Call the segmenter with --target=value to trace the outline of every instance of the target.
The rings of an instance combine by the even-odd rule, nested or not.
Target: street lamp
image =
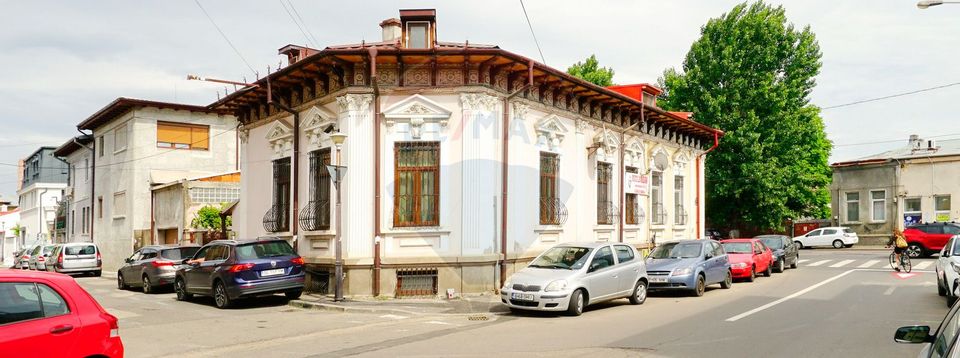
[[[337,131],[328,135],[336,148],[336,164],[327,168],[330,172],[333,179],[336,190],[336,226],[335,239],[336,251],[335,272],[336,282],[334,299],[336,302],[343,301],[344,297],[343,292],[343,269],[342,246],[342,226],[341,203],[341,185],[342,175],[346,168],[341,165],[341,149],[342,145],[348,136],[337,129]]]
[[[936,6],[944,4],[960,4],[960,1],[952,1],[930,0],[924,0],[917,3],[917,7],[920,9],[926,9],[932,6]]]

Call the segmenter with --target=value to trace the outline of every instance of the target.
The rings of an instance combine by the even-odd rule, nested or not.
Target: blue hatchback
[[[194,295],[212,296],[218,308],[228,308],[235,299],[284,293],[289,300],[299,298],[304,288],[305,273],[303,260],[285,240],[274,238],[264,239],[240,241],[232,240],[218,240],[205,245],[191,258],[183,260],[183,266],[177,271],[174,286],[179,301],[188,300]]]
[[[696,296],[702,296],[707,285],[719,283],[723,289],[731,288],[732,284],[731,266],[727,254],[718,242],[711,240],[686,240],[659,244],[646,259],[647,271],[650,283],[649,290],[685,290]]]

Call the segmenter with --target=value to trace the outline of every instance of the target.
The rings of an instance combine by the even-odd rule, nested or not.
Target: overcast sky
[[[0,16],[0,195],[16,202],[16,162],[43,145],[58,146],[76,134],[77,123],[119,96],[205,105],[215,101],[222,85],[185,80],[187,73],[236,80],[255,77],[192,0],[165,1],[5,1]],[[810,25],[823,49],[823,66],[812,100],[823,107],[960,82],[960,5],[946,5],[919,11],[915,1],[842,1],[806,0],[785,3],[789,20],[799,27]],[[548,65],[562,69],[592,54],[616,71],[615,83],[655,82],[666,67],[679,67],[702,25],[732,8],[738,1],[592,1],[525,0],[525,4]],[[379,21],[398,16],[398,8],[437,8],[439,40],[491,44],[535,59],[539,56],[518,1],[348,1],[330,2],[290,0],[318,43],[308,43],[315,47],[380,40]],[[861,157],[905,144],[909,134],[946,139],[959,138],[960,85],[882,101],[822,111],[829,137],[835,145],[830,162]],[[276,50],[289,43],[307,44],[307,39],[278,1],[200,1],[247,61],[262,74],[282,61]]]

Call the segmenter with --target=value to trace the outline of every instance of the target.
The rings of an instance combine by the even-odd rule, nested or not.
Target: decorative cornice
[[[498,102],[496,97],[483,93],[460,93],[460,99],[462,110],[469,110],[485,112],[491,112],[495,110]]]

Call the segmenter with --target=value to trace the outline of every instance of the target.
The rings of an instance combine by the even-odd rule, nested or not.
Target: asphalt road
[[[176,356],[193,357],[221,356],[248,357],[268,355],[289,356],[432,356],[578,356],[592,353],[615,357],[651,356],[682,357],[908,357],[917,355],[921,346],[897,344],[892,341],[893,330],[902,325],[927,324],[935,328],[947,311],[945,300],[937,295],[932,259],[914,260],[914,275],[896,275],[886,263],[888,252],[822,249],[801,251],[801,268],[748,283],[735,283],[732,290],[713,288],[700,298],[671,294],[652,294],[644,305],[633,306],[622,300],[590,307],[580,318],[545,314],[489,314],[484,321],[463,315],[346,313],[306,310],[289,307],[281,296],[246,302],[234,309],[218,310],[209,299],[198,299],[193,302],[176,302],[172,293],[145,295],[138,292],[117,290],[113,281],[105,278],[78,278],[82,285],[121,320],[121,334],[130,357]]]

